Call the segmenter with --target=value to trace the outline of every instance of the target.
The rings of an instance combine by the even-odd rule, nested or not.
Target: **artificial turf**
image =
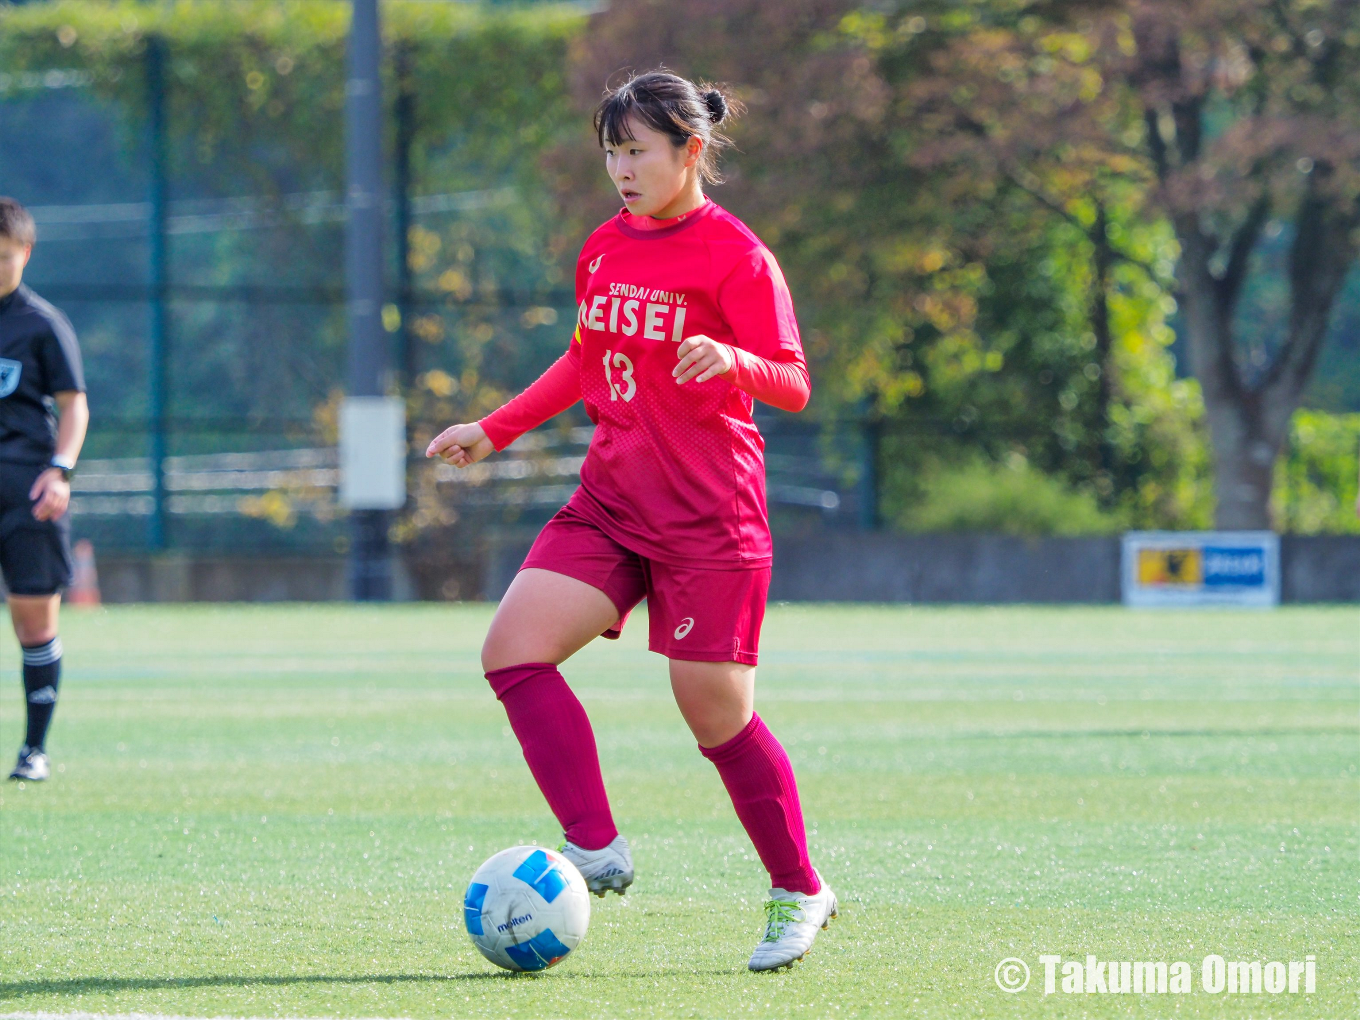
[[[1355,607],[1287,608],[1272,612],[1135,612],[1117,608],[945,608],[773,605],[765,624],[757,708],[790,750],[801,785],[814,861],[839,894],[842,914],[793,972],[753,976],[744,964],[762,928],[763,873],[711,766],[699,756],[670,698],[662,659],[645,651],[646,620],[634,618],[620,643],[596,642],[563,668],[592,715],[617,822],[634,846],[639,879],[628,897],[597,901],[583,947],[543,975],[509,976],[481,959],[462,930],[461,893],[475,866],[504,846],[560,838],[476,661],[490,606],[125,607],[64,615],[65,677],[52,739],[53,780],[0,788],[0,1011],[319,1016],[772,1016],[1354,1017],[1360,964],[1357,854],[1360,616]],[[1179,995],[1043,994],[1042,953],[1083,960],[1190,962],[1194,992]],[[1201,961],[1209,953],[1243,961],[1317,961],[1314,994],[1212,994],[1201,989]],[[4,753],[19,744],[22,706],[12,637],[0,652]],[[1014,996],[998,990],[993,970],[1005,956],[1026,960],[1034,979]]]

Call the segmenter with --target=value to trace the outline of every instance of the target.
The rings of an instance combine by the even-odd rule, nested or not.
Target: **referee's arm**
[[[85,438],[89,420],[88,402],[84,391],[67,390],[53,394],[59,415],[55,456],[71,465],[77,461]],[[59,468],[53,467],[41,473],[35,481],[29,498],[36,501],[32,513],[37,520],[48,520],[58,518],[66,511],[70,497],[70,485]]]

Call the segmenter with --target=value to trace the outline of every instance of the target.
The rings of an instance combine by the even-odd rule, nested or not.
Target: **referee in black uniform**
[[[51,773],[43,742],[57,701],[62,651],[58,630],[60,591],[70,583],[72,568],[69,535],[70,478],[85,437],[89,417],[80,352],[73,329],[64,315],[21,283],[37,235],[32,217],[17,201],[0,196],[0,566],[8,592],[12,622],[22,651],[27,713],[26,737],[10,779],[42,781]]]

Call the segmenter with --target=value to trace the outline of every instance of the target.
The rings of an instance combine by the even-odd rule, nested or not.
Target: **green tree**
[[[1360,482],[1360,414],[1331,414],[1300,409],[1291,422],[1285,453],[1276,469],[1272,499],[1274,515],[1281,529],[1304,534],[1331,533],[1360,533],[1360,499],[1357,495],[1357,486]]]
[[[172,199],[249,196],[274,229],[172,237],[172,281],[207,289],[247,285],[286,300],[292,287],[307,303],[259,305],[246,317],[239,303],[174,304],[174,405],[176,416],[259,420],[316,418],[321,437],[334,440],[334,393],[344,376],[344,323],[340,299],[341,223],[323,208],[285,203],[287,194],[327,192],[336,206],[343,189],[344,56],[351,4],[337,0],[249,0],[227,3],[60,0],[17,7],[0,4],[0,101],[9,100],[20,75],[72,69],[89,77],[89,92],[125,124],[128,153],[138,154],[146,122],[145,42],[153,35],[165,42]],[[523,7],[389,0],[381,8],[386,55],[384,95],[393,105],[391,147],[405,143],[414,199],[454,193],[456,205],[417,218],[408,235],[410,295],[397,294],[394,270],[390,329],[405,327],[414,351],[409,397],[414,451],[451,420],[483,413],[541,369],[541,356],[564,341],[549,330],[562,282],[561,239],[543,183],[541,157],[564,129],[570,112],[564,82],[567,49],[585,19],[570,3]],[[403,538],[454,516],[454,487],[435,487],[423,464],[412,476],[419,497],[399,532]],[[100,398],[128,418],[140,414],[144,379],[130,375]],[[253,507],[260,515],[289,524],[297,502],[317,502],[323,493],[279,493]],[[398,138],[395,100],[405,98],[410,121],[405,139]],[[200,430],[193,439],[202,447],[214,438]],[[311,440],[309,425],[288,439]],[[396,306],[408,297],[405,324]]]
[[[342,190],[344,58],[350,4],[337,0],[246,0],[230,3],[64,1],[0,9],[0,90],[19,73],[76,68],[89,74],[94,95],[123,113],[133,152],[145,130],[147,94],[144,60],[146,39],[155,34],[166,42],[172,198],[243,194],[277,203],[270,211],[282,229],[174,239],[172,272],[183,283],[333,286],[339,265],[338,224],[308,225],[316,209],[283,205],[285,193]],[[483,361],[492,365],[488,384],[515,385],[531,370],[516,358],[525,327],[518,304],[536,308],[562,281],[556,237],[537,162],[561,131],[567,105],[562,96],[566,47],[584,20],[570,5],[545,4],[528,10],[391,0],[383,5],[388,98],[409,91],[413,113],[408,152],[413,195],[467,193],[455,216],[418,222],[408,241],[417,300],[413,338],[431,366],[459,376],[470,399],[483,380]],[[192,405],[222,409],[232,364],[251,366],[260,353],[289,362],[289,345],[300,346],[286,373],[252,372],[266,386],[273,377],[313,397],[338,381],[343,352],[342,317],[274,337],[272,345],[233,346],[228,320],[233,308],[200,313],[216,320],[180,324],[215,335],[214,345],[196,352],[202,377],[187,363],[179,374],[181,396]],[[284,390],[260,392],[261,402],[275,408],[294,404]]]

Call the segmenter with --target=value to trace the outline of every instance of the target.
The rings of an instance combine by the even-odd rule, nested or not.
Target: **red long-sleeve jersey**
[[[765,496],[763,442],[752,419],[752,396],[787,410],[801,410],[811,390],[791,298],[774,256],[742,222],[710,201],[671,226],[642,230],[625,211],[595,230],[583,248],[577,264],[578,325],[568,351],[531,388],[480,422],[497,449],[583,398],[596,429],[571,506],[624,546],[653,560],[719,568],[768,566],[772,552]],[[681,339],[702,334],[733,348],[736,369],[723,378],[677,384],[672,375]]]

